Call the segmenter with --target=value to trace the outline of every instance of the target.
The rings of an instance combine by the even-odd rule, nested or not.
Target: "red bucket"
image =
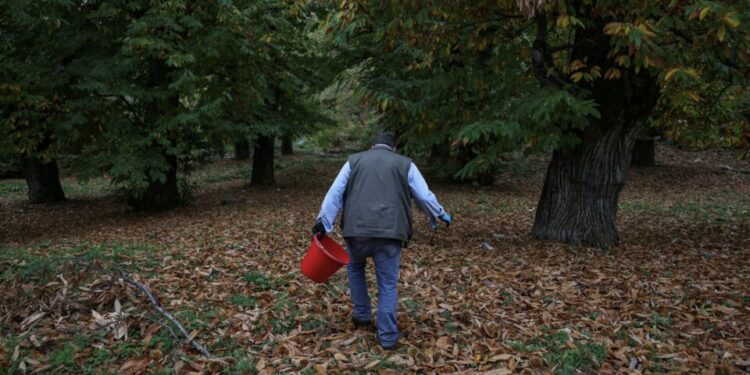
[[[301,267],[302,273],[315,282],[319,283],[323,283],[340,268],[349,262],[350,259],[345,249],[334,240],[328,236],[324,236],[320,239],[314,235],[313,240],[309,248],[307,253],[301,263]]]

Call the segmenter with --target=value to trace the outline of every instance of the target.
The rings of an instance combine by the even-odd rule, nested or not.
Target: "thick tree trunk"
[[[166,177],[164,181],[161,181],[152,177],[148,187],[144,193],[138,197],[132,197],[129,203],[135,209],[141,211],[155,211],[173,208],[178,206],[181,202],[178,185],[177,172],[177,158],[174,156],[167,156],[167,161],[170,167],[165,173]]]
[[[619,194],[625,184],[628,166],[637,131],[635,126],[617,125],[597,139],[572,149],[555,151],[549,166],[541,197],[537,209],[535,222],[532,232],[534,239],[555,240],[567,243],[609,248],[615,245],[619,240],[616,222]]]
[[[656,143],[654,137],[641,137],[636,140],[635,145],[633,150],[632,161],[632,165],[637,166],[655,166],[655,145]]]
[[[59,177],[59,173],[56,161],[54,159],[47,163],[33,158],[27,158],[23,160],[24,168],[24,173],[28,188],[28,198],[30,203],[52,203],[65,200],[65,196],[60,183]]]
[[[274,136],[262,136],[257,139],[254,149],[251,179],[251,185],[270,185],[274,184]]]
[[[250,143],[245,139],[237,141],[234,145],[234,160],[245,160],[249,159],[250,155]]]
[[[293,140],[291,136],[287,134],[282,137],[282,141],[281,150],[282,155],[292,155],[293,153]]]

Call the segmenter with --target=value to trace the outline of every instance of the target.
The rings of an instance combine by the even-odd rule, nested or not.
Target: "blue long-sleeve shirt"
[[[332,232],[335,220],[342,208],[344,203],[344,195],[351,170],[348,162],[346,162],[335,179],[324,199],[318,217],[324,225],[327,232]],[[436,219],[445,212],[435,196],[430,190],[424,178],[414,163],[412,163],[408,172],[408,182],[412,197],[418,206],[428,217],[432,226],[436,225]]]

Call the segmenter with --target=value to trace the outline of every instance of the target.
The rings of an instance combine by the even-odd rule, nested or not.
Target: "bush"
[[[0,155],[0,178],[23,178],[23,168],[21,158],[17,156],[13,155]]]

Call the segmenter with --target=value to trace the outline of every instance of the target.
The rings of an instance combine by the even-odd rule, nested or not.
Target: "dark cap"
[[[390,132],[381,132],[374,137],[372,141],[372,145],[381,144],[387,145],[388,146],[392,148],[395,148],[396,144],[396,142],[394,134]]]

